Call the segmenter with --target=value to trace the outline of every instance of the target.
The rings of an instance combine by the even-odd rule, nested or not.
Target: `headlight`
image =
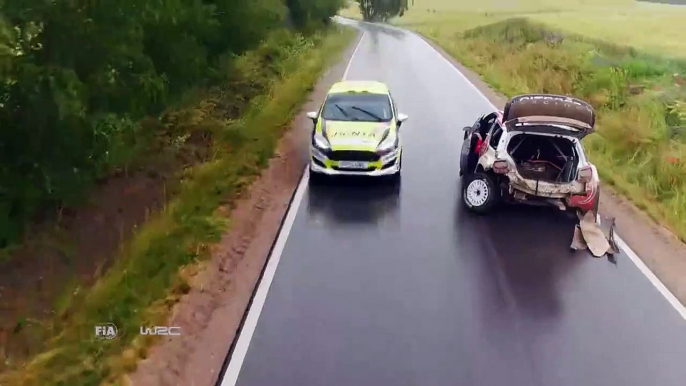
[[[323,134],[319,132],[315,132],[313,136],[312,143],[313,146],[321,150],[329,150],[331,147],[329,142]]]
[[[377,154],[384,155],[390,153],[398,148],[399,143],[399,139],[397,135],[391,135],[390,130],[385,133],[384,137],[380,143],[377,148]]]

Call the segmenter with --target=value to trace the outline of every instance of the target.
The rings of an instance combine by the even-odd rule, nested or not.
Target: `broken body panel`
[[[594,209],[594,199],[597,193],[599,180],[597,169],[588,161],[578,140],[571,138],[577,148],[579,159],[577,170],[588,166],[592,171],[592,178],[587,182],[582,182],[577,179],[567,182],[551,182],[526,178],[522,176],[513,157],[507,151],[507,147],[512,138],[525,133],[520,131],[505,132],[496,149],[489,145],[479,159],[479,165],[486,171],[492,170],[499,174],[493,167],[496,161],[507,161],[507,168],[500,168],[507,171],[501,176],[506,177],[509,193],[518,201],[527,201],[528,196],[562,200],[566,206],[578,208],[585,211]],[[554,137],[561,137],[558,135],[539,133],[535,135]],[[516,192],[524,193],[524,195],[516,194]]]

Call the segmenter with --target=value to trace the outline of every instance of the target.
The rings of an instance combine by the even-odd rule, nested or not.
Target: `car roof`
[[[383,94],[389,94],[389,90],[387,86],[383,83],[376,81],[343,81],[334,84],[329,91],[329,94],[338,93],[360,93]]]

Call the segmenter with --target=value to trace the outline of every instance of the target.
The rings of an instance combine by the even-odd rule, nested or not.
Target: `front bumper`
[[[340,161],[335,161],[328,158],[316,148],[310,147],[310,172],[331,175],[367,176],[383,176],[397,174],[400,170],[400,161],[402,150],[400,147],[394,152],[382,157],[379,161],[368,163],[369,168],[360,170],[350,169],[340,169],[339,166]]]

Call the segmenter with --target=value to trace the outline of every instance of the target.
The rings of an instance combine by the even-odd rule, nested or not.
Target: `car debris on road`
[[[578,212],[579,223],[575,227],[573,238],[570,248],[574,250],[583,250],[588,249],[594,257],[601,257],[605,255],[613,255],[618,254],[619,250],[614,237],[615,219],[613,218],[605,222],[600,222],[598,217],[594,216],[590,211],[584,214]]]

